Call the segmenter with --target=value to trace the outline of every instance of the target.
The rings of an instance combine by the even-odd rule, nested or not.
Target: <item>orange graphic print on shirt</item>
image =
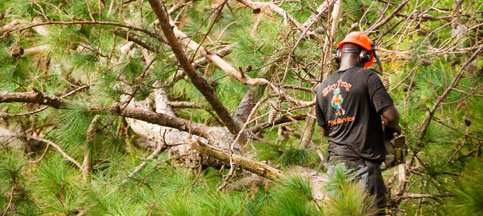
[[[341,105],[343,102],[343,98],[341,94],[340,93],[340,89],[338,88],[334,90],[332,99],[331,104],[336,110],[336,116],[340,116],[345,114],[345,112]]]

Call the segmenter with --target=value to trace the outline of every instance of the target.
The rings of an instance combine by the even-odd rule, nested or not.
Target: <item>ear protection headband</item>
[[[371,42],[371,50],[367,50],[361,51],[363,49],[357,48],[342,48],[342,51],[337,47],[335,51],[334,58],[337,63],[339,63],[340,62],[342,53],[360,53],[360,55],[359,55],[361,63],[365,64],[366,63],[372,60],[372,59],[375,54],[375,52],[373,48],[373,44]]]

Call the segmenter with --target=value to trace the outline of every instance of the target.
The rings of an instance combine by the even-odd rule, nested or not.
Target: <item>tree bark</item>
[[[110,112],[113,114],[118,114],[125,117],[132,118],[155,124],[170,127],[175,128],[182,131],[189,132],[196,135],[207,138],[211,136],[208,134],[209,128],[202,124],[191,122],[185,119],[172,116],[162,113],[158,113],[151,111],[146,110],[139,108],[127,107],[116,105],[110,108]]]
[[[202,77],[198,74],[189,61],[187,57],[173,31],[174,26],[171,26],[168,15],[165,9],[159,0],[149,0],[149,2],[160,22],[163,31],[168,42],[172,49],[175,54],[178,61],[192,82],[195,86],[203,95],[207,100],[221,119],[230,132],[235,135],[239,133],[240,128],[233,119],[228,111],[215,94],[213,87]],[[246,134],[242,134],[240,141],[241,146],[245,145],[248,139]]]
[[[234,120],[239,123],[244,124],[246,122],[249,115],[251,111],[258,101],[263,93],[265,86],[253,86],[248,89],[248,90],[240,102],[234,115]]]

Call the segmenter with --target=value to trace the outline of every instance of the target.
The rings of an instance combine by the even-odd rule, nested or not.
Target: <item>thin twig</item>
[[[9,210],[10,206],[12,203],[14,194],[14,190],[15,186],[12,186],[11,192],[10,196],[9,201],[5,210],[2,215],[2,216],[6,216]]]

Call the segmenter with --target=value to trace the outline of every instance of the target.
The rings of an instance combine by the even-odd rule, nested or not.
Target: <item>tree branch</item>
[[[185,73],[183,69],[178,69],[176,73],[169,77],[166,82],[170,85],[177,81],[181,79],[185,76]],[[209,59],[205,57],[203,57],[199,59],[194,61],[192,64],[192,66],[196,69],[200,68],[203,65],[208,63],[209,61]],[[223,48],[216,52],[216,55],[223,57],[227,55],[231,52],[231,46],[227,46]]]
[[[315,34],[314,32],[310,31],[306,31],[306,28],[301,24],[293,17],[283,9],[275,4],[271,2],[253,2],[250,0],[236,0],[240,3],[250,8],[256,13],[260,12],[262,8],[267,7],[269,8],[283,17],[295,26],[299,32],[306,32],[307,36],[320,42],[322,42],[322,39]],[[321,8],[320,12],[318,11],[320,14],[324,11],[322,6],[318,8]]]
[[[221,102],[215,94],[213,87],[202,77],[198,74],[189,61],[185,53],[180,45],[178,40],[175,35],[174,30],[177,29],[176,27],[171,25],[169,17],[164,7],[159,0],[149,0],[150,4],[158,18],[161,25],[163,31],[167,39],[170,46],[175,54],[178,61],[183,68],[194,85],[200,91],[210,104],[222,120],[225,125],[229,130],[233,134],[238,134],[240,128],[235,122],[226,108]],[[247,140],[247,136],[243,134],[243,139],[241,139],[241,144],[244,145]],[[200,47],[200,51],[205,50]]]
[[[16,93],[4,92],[0,92],[0,103],[11,102],[17,102],[32,103],[51,106],[57,109],[65,108],[66,106],[66,102],[63,98],[55,96],[56,95],[48,95],[42,92],[39,92],[36,91],[32,92],[20,92]]]
[[[420,194],[410,193],[406,193],[401,196],[396,198],[399,199],[413,199],[430,198],[440,198],[449,197],[453,197],[456,195],[452,194]]]
[[[218,55],[209,51],[204,47],[194,41],[174,25],[172,27],[172,31],[179,40],[182,43],[192,50],[195,51],[202,56],[208,59],[216,65],[231,77],[237,80],[246,85],[263,85],[268,84],[268,81],[262,78],[252,78],[235,69],[231,64],[227,62]]]
[[[201,105],[197,104],[193,102],[181,101],[171,101],[167,104],[173,108],[201,108]]]
[[[28,136],[18,135],[21,136],[26,137],[26,138],[35,140],[46,143],[49,145],[53,146],[56,150],[62,154],[66,159],[74,164],[80,169],[82,170],[82,165],[73,158],[66,153],[59,145],[49,140],[37,137]]]
[[[446,89],[438,98],[431,109],[429,113],[426,117],[421,124],[420,130],[420,134],[417,141],[416,142],[416,146],[420,146],[424,137],[428,127],[433,117],[436,110],[439,106],[446,98],[448,95],[454,88],[458,83],[461,78],[465,68],[482,52],[483,48],[483,47],[480,47],[479,49],[475,51],[473,55],[463,64],[451,83]]]
[[[140,120],[154,124],[175,128],[179,130],[187,132],[191,132],[192,134],[200,136],[208,139],[211,136],[208,132],[208,127],[202,124],[197,123],[181,118],[162,113],[158,113],[146,110],[139,108],[128,107],[116,105],[110,108],[109,112],[112,114],[118,114],[122,116],[135,119]]]
[[[272,179],[276,179],[278,177],[283,176],[281,171],[270,166],[238,155],[232,154],[231,157],[234,163],[240,166],[244,169],[266,178]],[[191,140],[190,143],[191,147],[196,150],[200,153],[213,157],[222,161],[228,164],[230,163],[230,154],[217,149],[212,148],[196,140],[195,141]]]
[[[148,50],[159,55],[160,54],[158,50],[157,50],[153,47],[149,45],[141,40],[130,36],[128,32],[116,30],[115,32],[114,30],[114,34],[118,36],[126,39],[129,41],[131,41]],[[127,34],[127,38],[126,36]]]
[[[391,19],[407,4],[409,0],[406,0],[399,4],[399,5],[394,11],[382,20],[379,22],[373,25],[366,30],[366,33],[369,35],[375,32],[373,31],[375,30],[386,23]]]
[[[291,116],[285,115],[277,117],[273,122],[274,123],[266,122],[262,123],[250,128],[249,130],[253,133],[257,133],[262,130],[266,128],[273,126],[271,125],[276,125],[292,121],[292,119],[299,120],[303,120],[305,119],[307,115],[305,114],[296,114],[298,115]]]
[[[71,25],[82,24],[103,25],[108,25],[117,26],[133,30],[142,32],[152,37],[157,39],[162,42],[166,42],[166,40],[161,37],[161,36],[154,32],[149,31],[145,29],[121,23],[106,21],[92,21],[83,20],[79,21],[72,21],[68,22],[60,21],[53,21],[38,23],[33,24],[26,27],[16,28],[11,28],[6,30],[9,31],[21,31],[32,28],[37,26],[50,25]]]

